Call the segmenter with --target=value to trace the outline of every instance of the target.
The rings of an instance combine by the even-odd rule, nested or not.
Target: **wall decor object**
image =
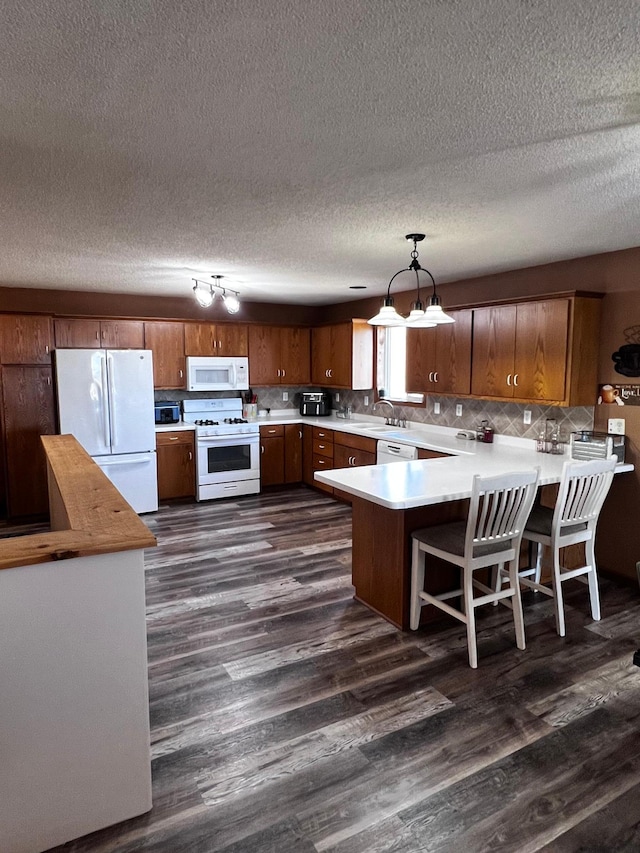
[[[626,328],[623,333],[625,337],[626,343],[619,348],[612,356],[615,371],[623,376],[632,377],[640,376],[640,325],[635,325]]]
[[[618,384],[614,385],[608,384],[599,385],[597,404],[616,404],[620,406],[629,405],[640,406],[640,383],[634,384]]]

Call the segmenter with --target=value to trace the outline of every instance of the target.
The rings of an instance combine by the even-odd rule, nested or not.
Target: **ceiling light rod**
[[[239,292],[216,283],[224,277],[221,275],[212,275],[213,282],[204,282],[197,279],[192,279],[195,283],[193,289],[196,300],[202,307],[207,308],[212,305],[217,291],[220,291],[223,301],[228,312],[233,314],[238,312],[240,308]]]
[[[368,321],[370,325],[393,326],[402,326],[407,325],[412,327],[427,328],[433,327],[439,324],[453,323],[454,319],[443,312],[441,305],[441,301],[436,292],[436,284],[433,275],[426,269],[421,266],[418,259],[417,243],[425,239],[425,235],[420,233],[412,233],[405,236],[407,240],[413,242],[413,249],[411,253],[411,261],[408,267],[400,270],[392,276],[389,282],[387,293],[379,313]],[[390,294],[391,285],[397,276],[406,271],[414,271],[416,278],[417,299],[412,305],[409,317],[405,318],[396,312],[393,298]],[[425,311],[420,298],[419,271],[426,273],[432,281],[433,291]]]

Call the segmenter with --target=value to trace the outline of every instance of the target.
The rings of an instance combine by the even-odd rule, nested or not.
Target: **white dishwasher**
[[[417,459],[418,455],[418,448],[411,445],[378,440],[377,445],[377,451],[376,464],[386,464],[396,462],[407,461]]]

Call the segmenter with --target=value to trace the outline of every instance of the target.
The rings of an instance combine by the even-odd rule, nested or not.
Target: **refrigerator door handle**
[[[101,401],[102,413],[104,441],[107,448],[111,446],[111,442],[109,424],[109,409],[105,398],[107,393],[107,370],[106,359],[103,355],[100,362],[102,386],[101,391]]]
[[[111,355],[107,354],[106,358],[107,364],[108,385],[111,434],[111,440],[112,450],[115,450],[117,446],[117,433],[116,426],[117,422],[116,413],[116,396],[113,375],[114,374],[113,359]]]
[[[122,456],[115,456],[110,458],[94,457],[94,460],[98,463],[101,468],[105,467],[122,465],[145,464],[150,464],[153,460],[152,453],[148,453],[145,458],[129,459],[126,455]]]

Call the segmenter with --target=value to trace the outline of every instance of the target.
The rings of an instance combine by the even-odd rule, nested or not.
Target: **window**
[[[407,331],[405,327],[378,327],[377,348],[377,383],[379,397],[393,401],[419,404],[424,402],[424,393],[406,393],[406,351]]]

